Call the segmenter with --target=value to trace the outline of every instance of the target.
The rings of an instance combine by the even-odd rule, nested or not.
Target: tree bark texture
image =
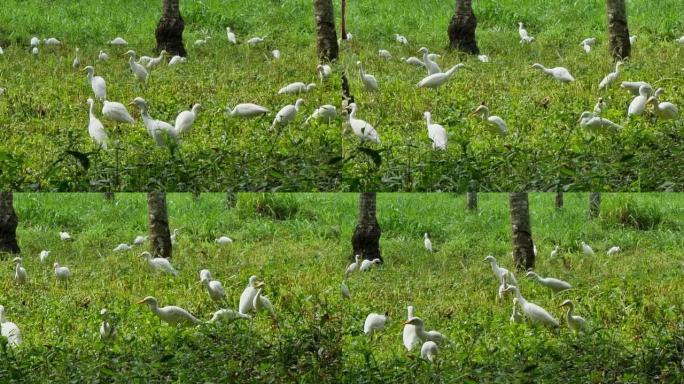
[[[170,258],[172,254],[172,244],[170,234],[167,211],[166,196],[165,192],[154,191],[156,192],[148,192],[147,196],[148,210],[149,236],[153,257],[159,257]]]
[[[316,31],[317,53],[320,60],[327,61],[333,61],[338,59],[338,47],[334,19],[333,5],[332,0],[313,0]]]
[[[600,193],[593,192],[589,194],[589,216],[590,218],[594,218],[598,217],[600,213],[601,197]]]
[[[381,234],[381,230],[376,217],[376,193],[361,193],[359,199],[359,217],[357,225],[352,236],[352,244],[354,255],[360,255],[365,259],[372,260],[376,258],[382,260],[380,252],[379,241]]]
[[[186,56],[186,51],[184,47],[183,40],[184,21],[180,13],[179,6],[179,0],[163,0],[163,4],[162,15],[158,23],[155,34],[157,44],[156,49],[158,51],[165,50],[173,55]]]
[[[562,191],[557,191],[555,195],[555,208],[558,209],[562,209],[564,205],[564,195]]]
[[[522,271],[534,268],[535,260],[529,212],[528,193],[509,193],[509,206],[512,230],[513,252],[513,262],[517,269]]]
[[[624,0],[607,0],[607,13],[610,51],[615,61],[622,60],[630,56],[631,52],[631,44],[629,38],[629,34],[626,9]]]
[[[469,184],[468,189],[466,196],[467,202],[467,210],[472,211],[476,211],[477,209],[478,204],[477,191],[477,183],[475,180],[471,180]]]
[[[16,229],[18,225],[18,218],[13,207],[13,192],[0,192],[0,254],[5,252],[15,254],[19,254],[20,252],[16,237]]]
[[[472,9],[472,0],[456,0],[456,8],[454,16],[452,18],[447,31],[449,36],[450,48],[471,54],[479,54],[479,49],[477,45],[475,33],[477,25],[477,20]]]

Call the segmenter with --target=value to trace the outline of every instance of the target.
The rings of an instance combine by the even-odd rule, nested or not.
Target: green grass
[[[543,0],[476,2],[479,47],[493,59],[487,65],[446,50],[446,27],[453,11],[453,1],[349,2],[349,29],[355,37],[342,51],[336,74],[347,65],[360,116],[378,128],[383,144],[359,146],[358,140],[335,124],[291,125],[278,139],[265,131],[273,116],[244,122],[226,117],[219,109],[241,102],[258,102],[276,111],[295,98],[275,95],[287,82],[316,80],[311,1],[181,1],[189,59],[188,65],[154,70],[147,89],[137,86],[120,51],[106,48],[113,57],[107,64],[96,64],[96,72],[106,78],[112,100],[127,102],[140,95],[149,102],[151,116],[168,121],[197,101],[204,106],[193,131],[175,153],[154,147],[140,122],[117,133],[107,124],[108,133],[120,142],[119,162],[113,152],[97,151],[88,136],[85,100],[91,93],[83,74],[71,70],[74,47],[81,47],[83,64],[93,64],[96,53],[115,36],[122,35],[139,54],[151,54],[159,9],[143,2],[119,1],[102,4],[8,0],[0,13],[0,43],[7,51],[0,59],[0,85],[9,89],[0,100],[0,183],[20,190],[99,191],[109,189],[131,191],[161,187],[169,191],[268,190],[308,191],[337,190],[435,191],[464,189],[470,179],[478,180],[483,191],[534,190],[569,190],[636,191],[681,190],[684,184],[677,154],[684,152],[681,121],[654,123],[649,116],[628,122],[625,116],[630,95],[614,87],[604,95],[609,107],[605,116],[627,127],[615,137],[588,136],[576,123],[581,112],[592,108],[598,96],[597,82],[614,67],[608,55],[604,1],[584,0],[550,7]],[[663,0],[655,7],[647,2],[628,3],[630,31],[639,37],[621,80],[645,80],[666,90],[663,99],[684,106],[679,58],[684,52],[672,41],[684,33],[677,0]],[[395,58],[414,55],[422,45],[442,54],[440,64],[445,68],[462,61],[468,66],[438,91],[416,90],[414,85],[426,74],[396,60],[386,62],[377,57],[378,48],[389,49]],[[482,100],[519,135],[502,139],[485,132],[481,120],[466,117]],[[336,75],[304,98],[306,115],[322,103],[340,104],[340,78]],[[448,130],[450,147],[442,154],[430,150],[422,113],[427,110]],[[579,81],[563,87],[528,67],[534,62],[568,67]],[[45,49],[35,58],[28,51],[28,41],[32,35],[60,37],[66,45],[58,50]],[[267,44],[255,49],[226,44],[224,27],[230,24],[241,39],[268,34]],[[381,91],[373,95],[361,89],[355,63],[359,58],[379,80]],[[519,46],[516,27],[521,20],[538,40],[530,46]],[[578,43],[590,35],[599,39],[591,54],[585,56]],[[205,46],[197,49],[191,43],[207,33],[214,38]],[[392,38],[399,31],[411,41],[407,47],[399,46]],[[273,48],[281,49],[284,58],[276,62],[267,58]],[[79,153],[88,155],[87,164]]]
[[[493,253],[504,266],[511,268],[507,196],[481,193],[478,213],[466,213],[463,196],[446,194],[378,194],[378,218],[383,231],[381,245],[385,264],[369,273],[353,275],[348,281],[353,300],[344,302],[339,293],[341,275],[350,258],[350,239],[356,220],[356,194],[240,194],[236,209],[224,210],[222,194],[203,194],[195,201],[188,195],[169,194],[170,226],[181,230],[172,261],[181,273],[177,278],[151,275],[135,252],[113,254],[110,249],[146,231],[145,195],[121,194],[110,204],[96,194],[16,194],[15,205],[20,221],[18,236],[31,284],[20,288],[12,283],[13,263],[5,257],[0,280],[0,299],[10,320],[20,325],[25,343],[11,352],[0,349],[0,382],[136,381],[145,382],[542,382],[555,383],[678,382],[684,379],[681,286],[684,210],[683,194],[604,194],[601,217],[587,220],[587,194],[565,194],[566,208],[554,211],[552,194],[530,195],[534,241],[539,250],[536,271],[569,281],[575,289],[555,295],[518,274],[524,296],[561,318],[560,302],[568,298],[575,300],[577,312],[590,321],[594,334],[575,336],[564,326],[558,336],[530,325],[509,325],[511,302],[497,304],[494,299],[498,285],[483,257]],[[234,308],[250,274],[264,279],[280,320],[276,329],[264,314],[250,321],[183,329],[162,325],[147,309],[134,303],[146,295],[155,295],[163,305],[180,305],[206,321],[217,308],[200,286],[197,275],[200,268],[209,268],[226,289],[229,307]],[[410,303],[429,326],[447,335],[451,343],[442,346],[438,364],[431,365],[406,352],[401,341],[401,322]],[[390,322],[380,338],[370,342],[361,334],[364,317],[371,312],[389,312]],[[114,315],[121,335],[114,344],[103,344],[98,340],[99,310],[106,306]],[[56,260],[71,268],[74,277],[67,288],[56,284],[49,265],[41,265],[36,257],[43,248],[51,250],[49,264]],[[622,211],[635,220],[653,223],[646,231],[624,224]],[[549,251],[558,243],[569,267],[548,259]],[[431,232],[437,253],[429,254],[422,247],[422,232]],[[587,241],[598,253],[594,258],[582,256],[578,241]],[[231,246],[217,247],[212,240],[226,233],[236,241]],[[76,240],[69,243],[59,242],[57,231],[68,230]],[[624,252],[609,258],[604,252],[613,245],[620,245]]]

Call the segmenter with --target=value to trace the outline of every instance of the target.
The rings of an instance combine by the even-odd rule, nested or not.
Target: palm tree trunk
[[[606,0],[609,37],[610,46],[610,50],[615,61],[621,60],[630,56],[631,52],[631,45],[629,39],[629,33],[627,19],[626,9],[624,0]]]
[[[598,217],[600,213],[601,197],[600,193],[593,192],[589,194],[589,216],[590,218],[594,218]]]
[[[477,21],[472,9],[471,0],[456,0],[456,9],[448,28],[448,33],[450,44],[450,48],[459,50],[471,54],[479,54],[479,50],[477,46],[475,32],[477,25]]]
[[[509,205],[512,229],[513,251],[513,262],[518,270],[526,270],[534,267],[535,263],[535,258],[533,248],[532,233],[530,223],[528,193],[509,193]]]
[[[236,207],[237,201],[237,194],[232,190],[230,190],[226,192],[226,194],[224,204],[224,205],[226,209],[231,209]]]
[[[478,204],[477,191],[477,183],[475,180],[471,180],[469,184],[468,190],[466,195],[467,201],[467,209],[470,211],[476,211],[477,209]]]
[[[564,195],[562,191],[560,190],[558,190],[555,195],[555,208],[558,209],[562,209],[564,204]]]
[[[346,0],[341,0],[341,37],[342,41],[347,39],[346,20]]]
[[[351,92],[349,83],[346,72],[346,64],[342,71],[341,77],[342,83],[342,100],[341,107],[342,114],[346,114],[350,113],[349,105],[354,102],[354,98]],[[346,21],[346,0],[342,0],[341,5],[341,40],[347,40]]]
[[[154,257],[159,257],[170,258],[172,254],[172,246],[168,221],[166,198],[165,192],[156,191],[154,192],[148,192],[147,196],[149,229],[150,233],[149,237],[152,251]]]
[[[164,49],[171,54],[175,55],[186,56],[186,51],[183,42],[183,38],[184,22],[179,9],[179,0],[163,0],[163,6],[162,15],[158,23],[155,34],[157,44],[156,49],[158,52]]]
[[[359,199],[359,217],[358,222],[352,237],[352,243],[354,255],[358,254],[364,258],[370,260],[377,258],[382,259],[380,254],[379,241],[381,234],[381,230],[376,217],[376,193],[361,193]]]
[[[334,19],[333,5],[332,0],[313,0],[316,29],[317,54],[320,60],[331,61],[338,59],[338,47]]]
[[[15,254],[21,253],[16,238],[16,229],[18,225],[18,218],[13,207],[13,192],[0,192],[0,254],[5,252]]]

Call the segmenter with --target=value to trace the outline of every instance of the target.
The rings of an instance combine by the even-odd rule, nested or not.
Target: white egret
[[[614,255],[620,252],[621,252],[621,248],[618,246],[613,246],[607,251],[607,255],[610,256]]]
[[[420,340],[425,341],[442,342],[446,340],[446,337],[438,331],[424,331],[424,324],[421,318],[417,317],[412,317],[403,323],[406,325],[414,325],[416,334]]]
[[[330,124],[331,120],[337,116],[336,107],[332,105],[323,105],[318,108],[305,120],[304,124],[308,124],[309,120],[327,120],[328,124]]]
[[[143,55],[138,58],[136,62],[137,63],[143,66],[146,66],[152,59],[152,57]]]
[[[40,40],[39,38],[34,36],[34,37],[31,38],[30,42],[30,46],[32,47],[36,47],[40,44]]]
[[[199,47],[204,45],[209,41],[211,37],[209,36],[207,36],[203,39],[198,39],[194,41],[193,45],[197,47]]]
[[[61,41],[53,37],[47,39],[45,39],[44,42],[45,45],[56,46],[61,45]]]
[[[134,123],[134,119],[129,113],[124,105],[120,103],[116,102],[111,102],[105,99],[102,109],[102,115],[112,121],[119,123]]]
[[[15,280],[18,284],[22,285],[28,282],[28,275],[25,268],[22,265],[22,258],[20,257],[15,257],[13,260],[14,263],[16,263],[15,268]]]
[[[407,320],[404,324],[403,333],[403,343],[405,347],[410,352],[416,344],[420,343],[420,339],[416,332],[416,326],[408,322],[410,320],[414,317],[414,306],[407,306]]]
[[[248,44],[253,47],[262,42],[265,40],[266,36],[262,37],[254,37],[247,40],[247,44]]]
[[[520,43],[526,43],[528,44],[534,41],[534,37],[531,37],[522,22],[519,22],[519,28],[518,30],[520,38]]]
[[[118,245],[113,249],[113,252],[121,252],[128,251],[132,250],[132,246],[129,245],[125,243],[122,243]]]
[[[281,88],[278,92],[278,94],[291,94],[306,93],[317,86],[314,83],[306,84],[302,82],[296,82],[287,85],[287,86]]]
[[[158,303],[157,299],[151,296],[148,296],[138,302],[138,304],[147,304],[151,312],[155,314],[159,319],[171,325],[179,325],[186,326],[198,324],[201,322],[188,311],[178,306],[172,306],[158,307]]]
[[[53,265],[54,272],[57,279],[62,282],[66,282],[69,280],[71,273],[69,268],[67,267],[63,267],[57,262],[56,261]]]
[[[257,279],[257,276],[252,275],[249,279],[247,287],[243,291],[240,297],[239,306],[239,313],[246,314],[254,310],[253,301],[257,291],[255,287]]]
[[[421,60],[415,57],[412,56],[408,58],[402,57],[401,59],[402,61],[408,64],[416,66],[425,66],[424,62]]]
[[[574,306],[571,300],[565,300],[559,307],[567,307],[566,317],[566,321],[569,328],[575,333],[582,332],[586,330],[586,321],[582,316],[573,315]]]
[[[272,50],[271,54],[274,59],[280,59],[281,55],[281,51],[276,49],[277,50]]]
[[[665,91],[661,88],[658,88],[655,92],[653,96],[646,101],[654,106],[657,117],[662,120],[675,119],[678,117],[678,108],[673,104],[669,102],[659,102],[659,96]]]
[[[4,51],[2,47],[0,45],[0,55],[4,55]]]
[[[642,81],[631,82],[629,81],[623,81],[621,84],[621,88],[625,89],[634,95],[637,96],[639,95],[639,91],[642,86],[649,86],[651,85],[647,83]]]
[[[49,256],[49,251],[45,250],[42,250],[39,255],[39,261],[42,263],[46,261]]]
[[[559,292],[573,288],[570,284],[564,281],[555,278],[547,277],[541,277],[536,273],[532,271],[528,271],[525,277],[530,277],[534,278],[541,284],[548,288],[549,288],[555,292]]]
[[[518,310],[518,299],[514,297],[513,301],[512,312],[511,316],[509,320],[512,323],[522,323],[524,320],[522,315]]]
[[[603,98],[601,97],[599,97],[597,102],[594,107],[593,112],[593,114],[597,116],[601,116],[601,115],[606,108],[606,104]]]
[[[221,321],[236,319],[251,319],[251,315],[242,314],[238,312],[231,309],[221,309],[213,313],[212,318],[207,323],[215,323]]]
[[[59,232],[60,240],[65,241],[69,241],[73,240],[69,233],[67,232]]]
[[[170,60],[168,64],[170,66],[172,66],[178,64],[187,62],[187,58],[178,55],[174,55]]]
[[[332,70],[330,66],[326,64],[319,64],[316,68],[319,74],[321,81],[323,81],[329,77],[332,73]]]
[[[230,27],[226,27],[227,40],[232,44],[237,44],[236,36],[234,32],[232,31]]]
[[[153,58],[147,63],[146,68],[151,69],[157,66],[163,62],[168,53],[166,50],[162,49],[160,52],[159,56]]]
[[[0,96],[4,95],[5,91],[6,93],[6,88],[0,88]]]
[[[32,54],[34,55],[38,55],[39,51],[38,47],[33,47],[31,51]]]
[[[503,300],[505,297],[506,290],[508,287],[508,285],[506,281],[507,277],[506,276],[507,272],[506,274],[505,272],[501,279],[501,283],[498,290],[497,297],[497,301],[499,300]]]
[[[87,101],[89,108],[89,120],[88,131],[89,135],[101,148],[105,150],[107,149],[108,137],[103,125],[99,119],[95,116],[94,111],[94,101],[91,97]]]
[[[279,111],[274,119],[270,129],[271,130],[275,129],[277,125],[286,126],[295,119],[298,111],[300,110],[301,106],[304,102],[302,98],[296,100],[295,104],[285,106]]]
[[[257,290],[253,299],[253,303],[254,311],[257,313],[261,311],[267,311],[271,317],[271,318],[275,320],[276,316],[273,306],[269,299],[265,296],[262,295],[262,292],[264,284],[265,283],[261,282],[256,285]]]
[[[76,48],[75,51],[75,57],[73,61],[72,62],[72,68],[77,69],[80,67],[81,63],[80,64],[79,53],[79,48]]]
[[[105,52],[101,50],[100,49],[98,56],[98,61],[107,61],[109,59],[109,55]]]
[[[189,133],[195,120],[197,116],[197,113],[202,106],[199,104],[194,104],[190,110],[183,111],[178,114],[175,120],[174,131],[177,136],[180,136]]]
[[[351,299],[351,293],[346,283],[346,279],[344,277],[341,284],[341,294],[344,299]]]
[[[490,60],[489,56],[485,55],[478,55],[478,60],[481,62],[486,63],[490,62]]]
[[[455,74],[458,69],[465,67],[465,64],[460,63],[455,65],[445,72],[443,73],[436,73],[428,76],[422,79],[416,86],[418,88],[437,88],[445,83]]]
[[[5,309],[3,305],[0,305],[0,336],[5,337],[10,347],[15,347],[19,345],[22,341],[20,331],[18,327],[15,323],[8,321],[5,317]]]
[[[500,117],[495,115],[491,115],[487,106],[483,104],[481,104],[469,115],[473,116],[480,115],[483,120],[487,122],[488,130],[493,133],[503,137],[505,137],[508,133],[507,125],[504,120]]]
[[[148,238],[148,236],[138,235],[138,237],[137,235],[133,241],[134,246],[135,245],[142,245]]]
[[[170,238],[173,245],[174,243],[174,246],[177,242],[177,236],[179,232],[179,229],[174,229],[172,233],[171,234]]]
[[[94,67],[90,66],[86,66],[82,71],[86,72],[88,82],[91,87],[96,99],[101,100],[106,100],[106,83],[103,77],[99,76],[94,76],[95,71]]]
[[[550,259],[553,259],[557,257],[560,251],[560,249],[558,245],[556,245],[554,249],[551,251],[550,255]]]
[[[107,341],[112,340],[116,338],[117,332],[116,327],[112,323],[110,314],[108,310],[103,308],[100,312],[100,317],[102,318],[102,322],[99,329],[100,337],[102,341]]]
[[[680,44],[684,44],[684,36],[681,37],[675,40],[676,42]]]
[[[636,116],[641,115],[644,111],[646,107],[649,97],[653,92],[652,88],[648,85],[642,85],[639,89],[639,95],[634,98],[630,104],[628,108],[628,116]]]
[[[232,244],[233,242],[233,241],[230,237],[226,236],[222,236],[218,238],[215,241],[217,244],[222,245]]]
[[[584,242],[582,242],[580,243],[583,253],[587,256],[594,256],[595,254],[595,253],[591,247],[592,246],[590,246]]]
[[[588,53],[591,51],[591,47],[596,44],[596,38],[592,37],[591,38],[587,38],[582,41],[581,44],[581,45],[587,54]]]
[[[623,129],[623,127],[607,119],[597,116],[590,112],[586,111],[580,116],[579,122],[581,127],[595,133],[614,133],[618,132]]]
[[[354,258],[355,258],[355,261],[348,265],[345,271],[344,275],[345,277],[353,273],[358,271],[361,264],[361,255],[356,254]]]
[[[630,45],[634,46],[633,45],[636,43],[637,37],[637,35],[632,35],[629,37]]]
[[[493,271],[496,277],[497,281],[501,281],[505,276],[507,283],[517,286],[518,285],[517,281],[515,277],[508,269],[498,266],[496,259],[492,255],[488,255],[483,261],[486,262],[490,262]]]
[[[428,132],[428,137],[432,142],[432,148],[436,150],[446,150],[447,144],[447,134],[445,129],[442,125],[438,124],[433,124],[431,121],[431,112],[424,112],[424,116],[426,120]]]
[[[377,144],[380,144],[379,136],[375,128],[364,120],[356,119],[356,113],[357,107],[355,103],[352,103],[348,106],[351,108],[351,112],[349,115],[349,123],[351,127],[354,134],[360,138],[362,142],[366,140],[371,141]]]
[[[531,67],[541,70],[544,73],[548,75],[561,82],[566,83],[571,82],[575,80],[574,78],[566,68],[562,67],[547,68],[542,65],[543,64],[535,63]]]
[[[359,270],[363,272],[368,271],[376,264],[380,264],[381,260],[378,258],[374,258],[376,259],[370,260],[364,259],[361,263]]]
[[[507,290],[509,291],[513,291],[517,299],[517,303],[520,307],[527,318],[531,323],[540,324],[555,331],[559,329],[559,324],[557,320],[539,305],[529,302],[522,296],[517,286],[509,286]]]
[[[115,38],[108,43],[111,45],[120,46],[124,46],[128,45],[127,41],[120,37],[117,37]]]
[[[440,68],[437,64],[431,57],[427,48],[423,47],[421,47],[418,52],[423,54],[423,64],[426,68],[428,72],[428,76],[431,75],[442,73],[441,69]]]
[[[213,280],[209,270],[205,269],[200,272],[200,280],[203,285],[207,290],[209,296],[212,300],[217,301],[221,301],[225,299],[225,291],[221,283],[217,280]]]
[[[367,336],[372,337],[377,332],[384,330],[386,323],[388,319],[387,314],[383,315],[375,313],[370,313],[365,320],[364,325],[364,332]]]
[[[604,90],[608,88],[612,83],[616,81],[620,74],[620,69],[623,65],[623,61],[618,61],[615,66],[615,71],[609,73],[603,78],[599,84],[599,90]]]
[[[378,83],[375,77],[372,75],[365,73],[365,70],[363,65],[361,61],[357,61],[357,66],[359,67],[360,73],[360,77],[365,88],[372,91],[377,91],[379,88]]]
[[[383,58],[388,60],[392,58],[392,56],[390,52],[384,49],[380,49],[378,52],[379,57]]]
[[[398,34],[394,34],[395,40],[399,43],[405,45],[409,44],[408,43],[408,40],[403,36]]]
[[[136,55],[134,51],[130,50],[125,53],[129,56],[129,66],[132,72],[137,79],[142,83],[145,84],[149,74],[143,65],[135,62]]]
[[[227,108],[226,110],[231,116],[236,117],[240,117],[249,118],[263,115],[269,113],[270,111],[269,109],[259,105],[251,103],[243,103],[236,105],[233,109]]]
[[[147,262],[150,267],[155,271],[159,271],[165,273],[169,273],[175,276],[178,276],[178,272],[171,264],[167,258],[159,257],[153,258],[150,252],[145,251],[139,255],[144,258]]]
[[[433,252],[433,249],[431,240],[428,233],[426,233],[428,232],[424,233],[424,246],[427,251],[432,252]]]
[[[140,109],[140,113],[148,133],[155,141],[157,145],[162,146],[165,144],[165,134],[170,136],[176,141],[178,138],[177,132],[171,124],[163,121],[154,119],[149,115],[147,103],[142,97],[136,97],[129,105],[135,105]]]
[[[424,343],[423,344],[421,348],[421,358],[426,359],[430,362],[433,363],[436,357],[439,352],[439,349],[436,343],[432,341],[428,341]]]

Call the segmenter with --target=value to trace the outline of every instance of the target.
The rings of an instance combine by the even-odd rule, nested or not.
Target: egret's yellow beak
[[[138,301],[137,304],[144,304],[145,302],[144,298],[143,300]]]

